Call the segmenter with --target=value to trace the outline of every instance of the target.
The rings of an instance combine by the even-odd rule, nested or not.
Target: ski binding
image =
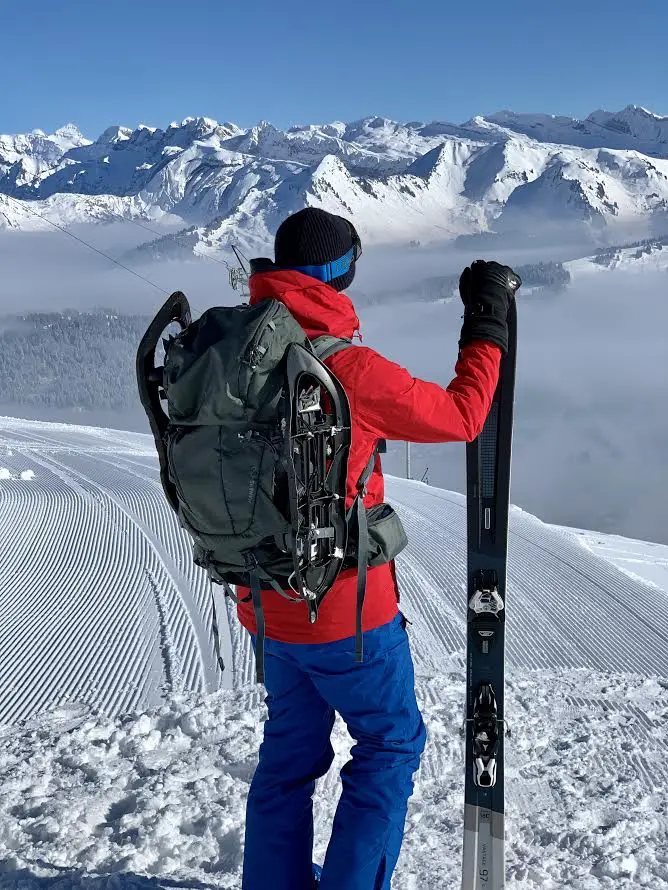
[[[488,589],[477,590],[469,602],[469,609],[473,611],[476,615],[498,615],[504,608],[504,602],[498,591],[497,587]]]
[[[474,766],[474,780],[477,787],[492,788],[496,784],[497,762],[497,757],[499,749],[499,735],[497,705],[493,689],[490,684],[483,684],[478,691],[475,702],[472,723]]]

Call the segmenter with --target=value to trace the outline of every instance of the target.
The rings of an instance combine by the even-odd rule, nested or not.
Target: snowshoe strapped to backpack
[[[310,622],[317,620],[318,608],[349,557],[348,538],[351,529],[358,572],[357,659],[362,659],[362,608],[366,583],[368,535],[363,496],[375,462],[375,451],[358,483],[358,495],[349,511],[345,508],[348,459],[351,441],[350,407],[343,387],[321,360],[348,346],[351,342],[324,336],[312,344],[284,304],[270,299],[253,306],[213,307],[192,323],[187,298],[178,291],[170,297],[142,339],[137,359],[138,388],[154,434],[166,496],[192,538],[195,562],[235,600],[230,584],[249,586],[258,626],[258,679],[262,679],[262,641],[265,630],[260,591],[271,588],[287,599],[307,602]],[[155,368],[155,350],[165,326],[174,320],[182,331],[165,341],[165,368]]]

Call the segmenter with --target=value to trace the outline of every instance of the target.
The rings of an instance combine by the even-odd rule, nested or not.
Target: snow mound
[[[259,693],[253,689],[202,696],[183,696],[151,711],[113,720],[83,711],[52,713],[2,733],[0,753],[0,853],[2,890],[38,890],[46,885],[61,890],[92,886],[106,888],[188,886],[234,890],[240,886],[245,800],[256,760],[265,710]],[[661,852],[668,841],[668,820],[663,789],[668,778],[663,750],[668,724],[665,687],[655,680],[631,675],[541,671],[530,674],[510,673],[507,704],[514,734],[507,744],[507,870],[510,883],[529,890],[562,887],[627,890],[666,887],[667,873]],[[464,670],[418,682],[418,695],[429,730],[429,740],[408,813],[406,838],[394,882],[397,887],[430,890],[458,884],[463,815],[463,743],[460,732]],[[339,722],[334,731],[335,764],[317,789],[315,859],[322,861],[340,786],[338,771],[348,757],[351,740]]]

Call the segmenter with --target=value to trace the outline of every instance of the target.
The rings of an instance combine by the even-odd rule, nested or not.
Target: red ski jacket
[[[501,352],[495,344],[478,340],[461,350],[454,378],[447,388],[412,377],[409,372],[368,347],[356,346],[336,353],[325,361],[345,389],[350,402],[352,418],[352,443],[349,457],[347,503],[350,507],[356,493],[356,484],[380,438],[420,443],[469,442],[476,438],[484,425],[498,380]],[[351,299],[322,282],[296,271],[278,270],[254,274],[250,279],[251,305],[270,298],[284,303],[311,339],[324,334],[351,339],[360,326]],[[306,603],[290,603],[272,590],[262,592],[267,638],[293,643],[327,643],[355,636],[357,571],[353,569],[342,572],[320,606],[317,623],[309,624]],[[398,594],[393,563],[369,569],[363,615],[364,632],[391,621],[397,613]],[[378,455],[364,502],[367,509],[384,501],[384,480]],[[243,626],[253,633],[257,632],[252,603],[238,605],[238,616]],[[238,594],[245,597],[249,591],[239,587]]]

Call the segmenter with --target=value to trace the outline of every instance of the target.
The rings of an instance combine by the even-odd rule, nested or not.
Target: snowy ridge
[[[564,268],[574,277],[609,271],[634,272],[634,273],[651,271],[665,273],[668,269],[668,237],[664,236],[660,238],[648,239],[628,245],[603,249],[594,255],[565,263]]]
[[[562,116],[539,114],[520,114],[508,111],[504,111],[491,115],[488,119],[477,117],[469,125],[487,131],[497,128],[507,132],[524,134],[538,141],[574,145],[582,147],[603,147],[619,149],[633,149],[648,155],[663,156],[668,155],[668,117],[655,114],[637,105],[630,105],[618,112],[596,111],[583,120]]]
[[[254,684],[248,636],[220,610],[224,654],[236,689],[221,690],[210,635],[208,584],[192,565],[188,540],[178,527],[161,493],[152,439],[145,435],[0,418],[0,677],[4,694],[0,700],[0,886],[5,890],[39,890],[46,879],[55,890],[83,889],[95,875],[95,887],[140,890],[169,885],[237,889],[240,881],[244,803],[261,735],[262,693]],[[507,748],[509,880],[525,890],[572,887],[594,890],[668,887],[666,783],[668,630],[661,620],[668,598],[668,547],[550,526],[515,507],[510,516],[507,715],[514,731]],[[461,850],[463,753],[460,735],[464,687],[464,574],[465,502],[461,495],[390,477],[387,495],[402,514],[411,542],[397,569],[418,675],[418,694],[429,729],[429,742],[409,812],[406,843],[395,879],[398,888],[434,890],[457,883]],[[335,731],[336,766],[318,786],[315,857],[321,859],[339,788],[337,771],[348,755],[350,740],[340,724]]]
[[[5,191],[4,187],[21,187],[31,182],[58,164],[66,153],[91,143],[87,140],[73,124],[69,124],[49,136],[37,129],[30,134],[10,136],[0,135],[0,191]]]
[[[348,124],[339,122],[280,130],[266,121],[248,130],[206,118],[188,118],[165,129],[110,127],[92,143],[70,125],[56,134],[0,137],[0,226],[17,229],[42,228],[46,225],[30,209],[59,224],[136,219],[180,221],[194,233],[187,246],[188,255],[225,250],[233,240],[251,250],[265,249],[282,217],[307,205],[353,216],[367,244],[440,241],[491,230],[530,232],[537,223],[567,223],[608,244],[617,230],[665,224],[668,211],[668,120],[633,107],[616,114],[596,112],[585,121],[503,112],[458,126],[444,122],[400,124],[377,116]],[[145,248],[144,257],[183,252],[173,235]]]
[[[590,531],[571,528],[567,529],[561,528],[560,533],[577,536],[582,545],[614,565],[635,580],[654,585],[668,597],[666,586],[666,573],[668,569],[668,551],[663,545],[630,539],[608,534],[603,535]]]

